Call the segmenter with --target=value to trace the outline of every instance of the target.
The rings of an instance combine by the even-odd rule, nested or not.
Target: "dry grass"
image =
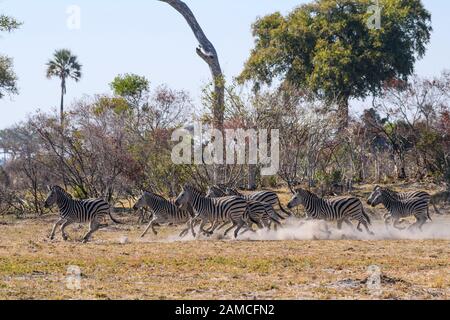
[[[150,235],[143,241],[138,237],[142,229],[132,225],[114,226],[95,233],[92,243],[84,245],[78,242],[86,228],[73,227],[68,230],[72,240],[64,243],[58,234],[57,240],[51,242],[46,239],[56,215],[42,219],[19,221],[7,221],[0,225],[0,298],[5,299],[223,299],[307,299],[311,298],[328,299],[370,299],[374,298],[393,299],[448,299],[450,295],[450,241],[273,241],[195,241],[175,242],[163,241],[176,230],[166,229],[157,237]],[[371,294],[364,283],[368,275],[367,270],[370,265],[380,266],[382,273],[382,291],[379,296]],[[82,269],[81,291],[67,290],[65,276],[69,265],[77,265]],[[125,235],[129,239],[126,244],[121,244]]]

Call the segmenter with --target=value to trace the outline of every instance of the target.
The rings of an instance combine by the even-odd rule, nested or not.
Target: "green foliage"
[[[17,77],[13,70],[13,62],[11,58],[4,56],[0,55],[0,99],[6,94],[17,94],[18,92],[16,83],[17,81]],[[0,15],[0,32],[10,32],[20,27],[22,23],[11,17],[4,15]]]
[[[47,66],[47,78],[57,77],[61,79],[64,94],[66,90],[66,79],[72,79],[77,82],[81,79],[82,75],[82,65],[78,61],[77,56],[73,55],[71,51],[67,49],[56,50],[52,59],[48,61]]]
[[[116,96],[120,96],[128,101],[133,104],[137,104],[141,100],[148,94],[149,90],[149,82],[144,76],[140,76],[135,74],[127,74],[123,75],[119,75],[111,82],[110,86]]]
[[[13,66],[12,59],[4,56],[0,56],[0,99],[6,94],[17,94],[18,92],[16,85],[17,77],[13,70]]]
[[[0,31],[4,32],[2,31],[10,32],[14,30],[19,28],[22,24],[22,23],[18,21],[14,18],[4,15],[0,15]]]
[[[370,29],[367,25],[370,14],[367,8],[373,3],[368,0],[317,0],[312,3],[300,6],[284,17],[279,12],[258,19],[253,26],[253,34],[256,39],[256,44],[239,78],[240,81],[253,80],[257,86],[263,83],[270,85],[276,78],[307,90],[328,101],[337,99],[364,98],[369,94],[380,92],[385,81],[395,78],[405,79],[412,74],[416,60],[425,54],[425,46],[430,41],[431,23],[431,16],[419,0],[380,0],[381,10],[381,29]]]

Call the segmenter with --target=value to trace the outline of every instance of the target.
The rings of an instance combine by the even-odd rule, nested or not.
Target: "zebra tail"
[[[116,219],[112,216],[111,210],[109,210],[109,216],[112,221],[117,224],[123,224],[123,222],[121,222]]]
[[[276,198],[278,199],[278,203],[281,211],[285,213],[287,216],[291,217],[292,215],[292,213],[287,211],[287,210],[283,208],[279,199],[280,198]]]

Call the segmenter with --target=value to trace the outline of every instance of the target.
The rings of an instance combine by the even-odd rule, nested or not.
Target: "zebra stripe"
[[[401,201],[415,198],[419,198],[427,202],[427,217],[430,221],[432,220],[429,213],[429,208],[428,208],[431,201],[431,195],[428,193],[424,191],[399,192],[383,187],[379,186],[376,186],[373,191],[374,192],[380,189],[384,190],[392,196],[393,198]],[[436,212],[439,212],[437,208],[433,205]],[[367,204],[371,204],[369,200]]]
[[[373,234],[367,226],[371,224],[370,217],[365,212],[364,208],[360,200],[354,197],[338,197],[330,199],[324,199],[304,189],[297,189],[296,193],[288,204],[289,209],[293,208],[301,204],[305,207],[308,219],[313,219],[331,221],[337,221],[338,228],[341,229],[343,223],[353,227],[350,220],[354,220],[358,221],[357,229],[362,232],[361,223],[369,234]]]
[[[246,199],[241,195],[236,195],[247,201],[248,209],[248,213],[250,222],[254,223],[260,228],[266,227],[270,230],[271,222],[275,223],[275,229],[277,225],[281,225],[281,223],[278,219],[278,216],[271,205],[267,203],[250,200]],[[225,192],[217,186],[210,186],[207,193],[206,197],[211,198],[218,198],[227,196]]]
[[[277,205],[279,206],[280,210],[289,216],[293,215],[292,214],[283,208],[277,194],[275,193],[276,192],[264,190],[266,191],[259,191],[246,195],[240,193],[237,189],[233,188],[227,188],[226,190],[226,194],[229,195],[233,195],[242,197],[247,200],[257,201],[258,202],[262,202],[270,204],[272,208]],[[278,218],[282,219],[286,219],[285,218],[278,214],[276,214]]]
[[[396,229],[405,229],[398,226],[401,222],[400,219],[412,216],[416,217],[416,222],[409,228],[418,227],[421,231],[423,226],[429,218],[428,209],[429,198],[424,196],[415,198],[411,198],[403,200],[400,200],[390,192],[382,188],[378,188],[369,196],[368,203],[374,207],[381,203],[388,211],[389,217],[385,216],[385,223],[388,224],[390,219],[393,219],[393,224]]]
[[[151,227],[154,234],[157,235],[155,228],[156,225],[167,224],[172,224],[176,225],[188,223],[193,215],[193,211],[188,206],[187,210],[180,210],[173,201],[170,201],[161,196],[151,192],[144,192],[143,194],[133,207],[134,210],[139,210],[140,208],[147,207],[153,212],[153,217],[152,219],[141,236],[143,238]],[[188,233],[190,226],[190,222],[187,228],[180,233],[180,237],[184,236]]]
[[[218,226],[218,223],[228,223],[228,221],[232,221],[232,226],[225,231],[224,235],[236,227],[234,234],[235,238],[236,238],[240,229],[247,223],[248,217],[247,203],[243,198],[232,196],[220,198],[206,198],[206,195],[193,187],[185,184],[182,191],[175,201],[175,203],[178,207],[183,208],[190,204],[197,214],[194,220],[198,218],[201,220],[200,230],[207,234],[212,234]],[[209,222],[215,227],[210,231],[204,230],[204,226]]]
[[[62,224],[61,229],[62,236],[65,241],[68,238],[65,232],[66,227],[74,223],[90,223],[89,231],[87,233],[83,238],[83,242],[87,242],[92,234],[101,227],[100,219],[106,215],[108,215],[114,223],[121,223],[112,217],[110,205],[105,200],[101,199],[74,200],[70,194],[69,194],[59,186],[53,186],[50,190],[44,206],[48,209],[56,203],[60,211],[60,219],[55,224],[50,235],[50,239],[54,239],[56,229],[58,225]]]

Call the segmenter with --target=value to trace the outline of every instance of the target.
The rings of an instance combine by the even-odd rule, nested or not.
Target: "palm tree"
[[[47,78],[58,77],[61,81],[61,98],[60,113],[61,125],[63,124],[64,118],[64,96],[66,93],[66,79],[72,79],[77,82],[81,79],[82,73],[81,74],[82,65],[78,61],[76,56],[72,54],[70,50],[65,49],[55,51],[53,58],[47,64]]]

